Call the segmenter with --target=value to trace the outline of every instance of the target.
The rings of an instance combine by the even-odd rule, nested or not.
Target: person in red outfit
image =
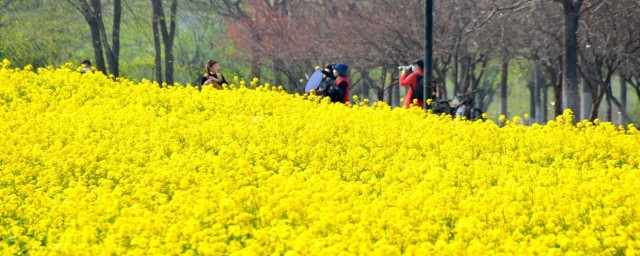
[[[343,63],[339,63],[333,66],[333,73],[337,78],[334,85],[330,87],[329,92],[329,96],[333,102],[341,102],[345,104],[350,102],[349,96],[350,90],[350,81],[348,75],[348,66]]]
[[[406,95],[404,102],[405,102],[405,108],[410,108],[413,101],[412,94],[418,84],[419,78],[424,76],[424,64],[423,60],[418,59],[412,63],[412,68],[404,70],[399,80],[399,83],[401,86],[408,87]],[[420,101],[420,100],[416,103],[422,108],[424,108],[424,100]]]

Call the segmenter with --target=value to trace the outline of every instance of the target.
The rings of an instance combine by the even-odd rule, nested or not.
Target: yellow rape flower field
[[[494,121],[468,121],[429,114],[417,109],[406,110],[376,103],[371,106],[359,101],[348,107],[305,96],[294,96],[255,80],[246,82],[236,79],[227,91],[178,86],[162,89],[147,80],[137,83],[122,79],[113,80],[99,73],[80,74],[70,64],[59,68],[14,68],[4,59],[0,71],[0,251],[4,255],[157,255],[461,255],[496,254],[637,255],[640,248],[640,137],[635,127],[617,127],[605,122],[573,122],[570,111],[545,125],[524,126],[519,118],[507,120],[503,127]]]

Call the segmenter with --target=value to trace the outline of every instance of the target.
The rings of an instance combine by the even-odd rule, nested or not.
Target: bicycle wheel
[[[476,120],[480,119],[484,120],[483,115],[482,117],[483,113],[480,109],[476,108],[472,108],[469,114],[469,120]]]

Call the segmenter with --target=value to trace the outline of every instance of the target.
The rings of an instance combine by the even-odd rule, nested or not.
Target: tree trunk
[[[507,94],[508,73],[509,69],[509,61],[505,58],[503,61],[501,71],[501,75],[500,96],[500,115],[503,115],[508,116]]]
[[[539,117],[541,123],[542,123],[549,119],[548,114],[548,105],[549,107],[548,100],[548,85],[547,87],[546,85],[541,88],[542,94],[542,108],[541,106],[542,113],[541,117]]]
[[[599,86],[597,92],[597,97],[595,98],[591,108],[591,113],[589,119],[591,121],[593,121],[598,118],[599,108],[601,104],[603,98],[605,94],[604,90],[602,90]]]
[[[102,72],[106,74],[107,72],[104,55],[103,48],[97,23],[93,17],[86,19],[90,28],[93,48],[94,49],[95,63],[97,70]]]
[[[387,91],[385,95],[387,96],[386,101],[386,103],[390,106],[394,107],[395,106],[394,104],[392,94],[393,96],[393,88],[395,84],[396,83],[392,81],[389,86],[386,90]]]
[[[260,67],[261,63],[261,59],[258,53],[257,54],[257,50],[253,49],[255,50],[252,50],[251,69],[251,77],[254,78],[260,78],[261,76],[261,69]]]
[[[152,22],[153,30],[154,47],[155,53],[155,59],[154,57],[155,69],[154,74],[156,82],[158,82],[159,86],[162,87],[163,80],[162,75],[162,52],[160,39],[159,22],[159,16],[155,9],[155,5],[154,3],[153,20],[153,24]]]
[[[66,0],[82,14],[90,28],[93,50],[94,48],[95,63],[97,70],[107,74],[107,70],[105,62],[102,41],[100,33],[99,24],[97,19],[98,15],[92,9],[92,8],[86,0],[79,1],[79,3],[76,3],[70,0]]]
[[[554,118],[560,115],[562,115],[563,111],[563,96],[562,98],[563,92],[564,76],[563,72],[558,72],[557,74],[558,76],[554,85],[555,97],[554,114]],[[563,65],[561,60],[560,63],[560,67]]]
[[[637,78],[637,82],[633,80],[630,79],[634,79],[632,78],[628,78],[629,80],[627,81],[633,88],[635,92],[638,99],[639,101],[640,99],[640,78]]]
[[[105,50],[106,54],[106,58],[108,65],[108,69],[110,74],[117,77],[119,73],[118,68],[117,60],[110,44],[108,38],[105,25],[102,16],[103,16],[101,2],[100,0],[91,0],[92,6],[95,17],[101,37],[102,44]]]
[[[448,98],[448,92],[446,87],[446,83],[445,83],[447,75],[446,71],[442,71],[444,72],[440,72],[439,78],[437,82],[437,99],[444,99]]]
[[[274,77],[273,80],[274,84],[272,85],[277,86],[279,86],[283,84],[283,82],[281,72],[278,68],[278,67],[282,67],[282,62],[276,59],[272,61],[272,73]]]
[[[166,19],[164,15],[164,9],[162,6],[162,1],[156,0],[159,9],[160,15],[160,27],[164,46],[165,60],[165,80],[168,85],[174,85],[174,63],[173,48],[173,44],[175,33],[175,20],[177,9],[177,0],[173,0],[170,8],[170,25],[167,29]]]
[[[531,119],[535,121],[536,112],[535,111],[535,91],[536,85],[534,80],[527,85],[527,89],[529,90],[529,115]]]
[[[160,33],[162,36],[162,41],[164,46],[165,62],[165,82],[169,85],[174,85],[174,65],[173,44],[175,36],[176,22],[177,4],[177,0],[173,0],[171,4],[170,11],[170,24],[168,28],[167,26],[166,19],[164,13],[164,8],[162,5],[162,0],[151,0],[152,4],[155,22],[159,23]],[[156,36],[154,32],[154,37]]]
[[[370,95],[369,92],[371,87],[372,79],[369,77],[368,70],[364,71],[362,71],[367,73],[366,79],[363,79],[362,83],[361,92],[359,96],[361,101],[364,99],[369,99]],[[364,78],[364,73],[363,76]]]
[[[393,82],[390,86],[388,90],[388,104],[393,107],[397,107],[401,106],[400,98],[401,98],[400,94],[399,90],[400,92],[401,87],[398,82]]]
[[[605,93],[607,106],[606,113],[606,120],[609,122],[611,122],[613,117],[612,108],[612,96],[613,98],[612,92],[612,88],[611,84],[605,85],[605,89],[604,87]]]
[[[619,109],[620,113],[619,118],[619,123],[622,125],[626,126],[627,124],[624,119],[622,113],[626,113],[627,109],[627,86],[626,79],[621,77],[620,79],[621,91],[620,102],[621,106]]]
[[[297,81],[291,76],[287,76],[287,84],[288,84],[286,88],[288,93],[292,93],[296,94],[301,92],[298,90]],[[304,90],[304,88],[302,91],[303,94]]]
[[[261,71],[262,55],[259,49],[256,45],[259,45],[262,40],[261,39],[260,35],[257,30],[253,29],[251,31],[252,35],[252,39],[255,41],[251,45],[252,60],[251,61],[251,73],[252,77],[255,77],[260,78],[261,76]]]
[[[579,22],[579,13],[582,2],[582,0],[564,0],[563,4],[564,10],[564,24],[565,28],[564,33],[564,50],[565,54],[564,67],[564,76],[563,101],[563,108],[572,110],[576,119],[580,116],[580,108],[577,66],[577,49],[578,45],[577,40],[577,34]]]
[[[396,107],[401,106],[400,100],[401,96],[399,81],[399,72],[397,69],[393,69],[391,73],[392,78],[397,78],[392,80],[394,81],[389,85],[389,90],[388,88],[389,95],[388,104],[393,107]]]
[[[582,88],[582,93],[580,102],[581,104],[581,114],[580,119],[584,120],[589,118],[591,106],[593,105],[594,94],[593,96],[592,90],[587,82],[583,79]]]
[[[453,96],[454,96],[458,95],[456,93],[458,90],[460,81],[459,76],[460,70],[459,72],[460,66],[458,55],[458,51],[454,52],[453,65],[452,64],[453,69],[452,70],[453,90],[452,92]]]
[[[470,57],[466,55],[462,57],[461,68],[461,78],[459,86],[454,90],[454,96],[460,95],[466,93],[466,89],[468,88],[469,80],[469,73],[474,71],[470,70],[470,66],[469,68]]]
[[[119,64],[120,42],[120,28],[122,16],[122,0],[114,0],[114,12],[112,28],[112,63],[109,63],[110,67],[112,66],[114,71],[112,74],[117,77],[119,76]]]
[[[399,85],[399,81],[398,79],[398,83],[393,84],[392,98],[394,105],[392,106],[399,107],[404,105],[400,103],[400,98],[405,96],[406,91],[401,90],[401,86]],[[393,69],[395,70],[391,74],[395,77],[400,75],[398,70],[397,69]]]
[[[174,66],[175,60],[173,52],[173,48],[176,29],[176,19],[178,2],[177,0],[173,0],[170,9],[170,27],[168,33],[163,32],[163,36],[165,55],[165,79],[168,85],[174,85]],[[166,24],[165,22],[162,23]]]
[[[535,62],[534,65],[534,72],[533,95],[533,113],[534,113],[531,117],[535,123],[542,123],[543,119],[541,100],[541,92],[543,85],[542,86],[543,81],[542,74],[539,63]]]
[[[548,62],[544,62],[543,64],[549,74],[549,84],[545,86],[544,92],[546,101],[543,109],[547,112],[545,115],[545,119],[549,120],[550,116],[548,112],[549,105],[551,105],[553,109],[553,118],[558,115],[562,113],[562,74],[562,57],[560,56],[556,59]],[[549,94],[549,89],[553,89],[554,97],[550,104],[548,104]]]
[[[370,87],[370,83],[363,81],[362,86],[361,92],[360,99],[369,99],[370,95],[369,90],[370,92],[371,85]]]
[[[388,88],[386,84],[386,82],[388,74],[388,69],[384,66],[383,65],[381,72],[380,82],[380,86],[376,88],[374,86],[374,88],[376,92],[377,99],[381,101],[384,101],[384,96],[385,88]]]

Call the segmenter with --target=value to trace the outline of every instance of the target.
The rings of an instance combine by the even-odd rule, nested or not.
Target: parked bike
[[[438,101],[431,102],[432,112],[436,114],[447,114],[453,117],[460,117],[464,116],[468,120],[472,120],[483,119],[483,112],[478,108],[474,105],[473,95],[479,91],[477,90],[468,93],[456,96],[450,99]]]

